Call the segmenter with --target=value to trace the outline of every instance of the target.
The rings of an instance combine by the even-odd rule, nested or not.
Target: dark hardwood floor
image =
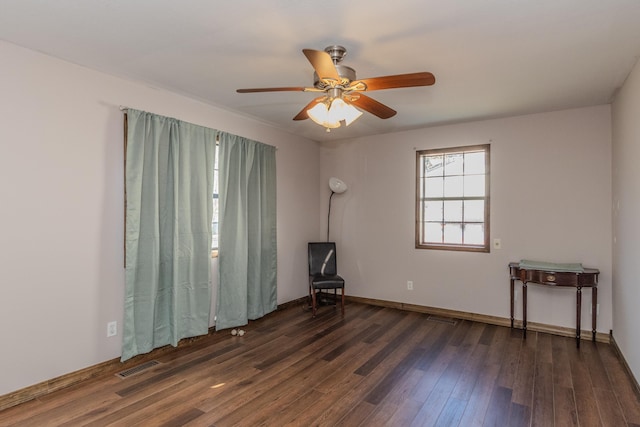
[[[578,350],[573,339],[529,331],[526,341],[519,330],[463,320],[436,318],[425,314],[351,303],[343,319],[338,308],[321,307],[315,320],[299,306],[279,311],[247,326],[244,337],[230,336],[229,331],[219,332],[156,359],[161,363],[124,379],[111,375],[92,380],[0,412],[0,425],[39,426],[184,426],[530,426],[640,426],[640,401],[625,370],[611,345],[584,341]]]

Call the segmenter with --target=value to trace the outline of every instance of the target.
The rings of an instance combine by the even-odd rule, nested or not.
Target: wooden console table
[[[523,305],[523,335],[526,340],[527,322],[527,283],[532,283],[549,286],[560,287],[575,287],[577,292],[576,301],[576,339],[577,347],[580,347],[581,325],[581,309],[582,287],[590,287],[592,290],[592,339],[595,343],[596,331],[597,305],[597,283],[599,270],[585,267],[583,272],[557,271],[538,269],[520,268],[520,263],[516,262],[509,263],[510,272],[511,320],[511,328],[514,328],[514,284],[515,280],[521,281],[523,285],[522,297]]]

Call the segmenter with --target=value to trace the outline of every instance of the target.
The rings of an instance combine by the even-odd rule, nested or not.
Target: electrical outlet
[[[493,241],[493,245],[494,249],[501,249],[501,239],[497,238],[496,237]]]
[[[413,290],[413,281],[407,281],[407,289],[409,290]]]
[[[107,337],[117,336],[117,323],[116,321],[112,321],[107,324]]]

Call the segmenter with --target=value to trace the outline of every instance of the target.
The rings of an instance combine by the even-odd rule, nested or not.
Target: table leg
[[[596,333],[597,311],[597,287],[593,286],[595,287],[590,288],[592,289],[592,341],[595,342],[596,340]]]
[[[580,286],[578,286],[577,289],[577,293],[576,326],[576,342],[578,349],[580,346],[581,324],[581,301],[582,291]]]
[[[510,311],[511,329],[515,328],[514,327],[514,281],[513,276],[510,281]]]
[[[523,297],[523,336],[526,340],[527,324],[527,286],[526,281],[523,285],[522,295]]]

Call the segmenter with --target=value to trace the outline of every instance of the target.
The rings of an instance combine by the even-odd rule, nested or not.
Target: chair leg
[[[311,293],[312,301],[312,317],[315,317],[316,315],[317,306],[316,303],[316,293],[314,289],[310,289]]]

